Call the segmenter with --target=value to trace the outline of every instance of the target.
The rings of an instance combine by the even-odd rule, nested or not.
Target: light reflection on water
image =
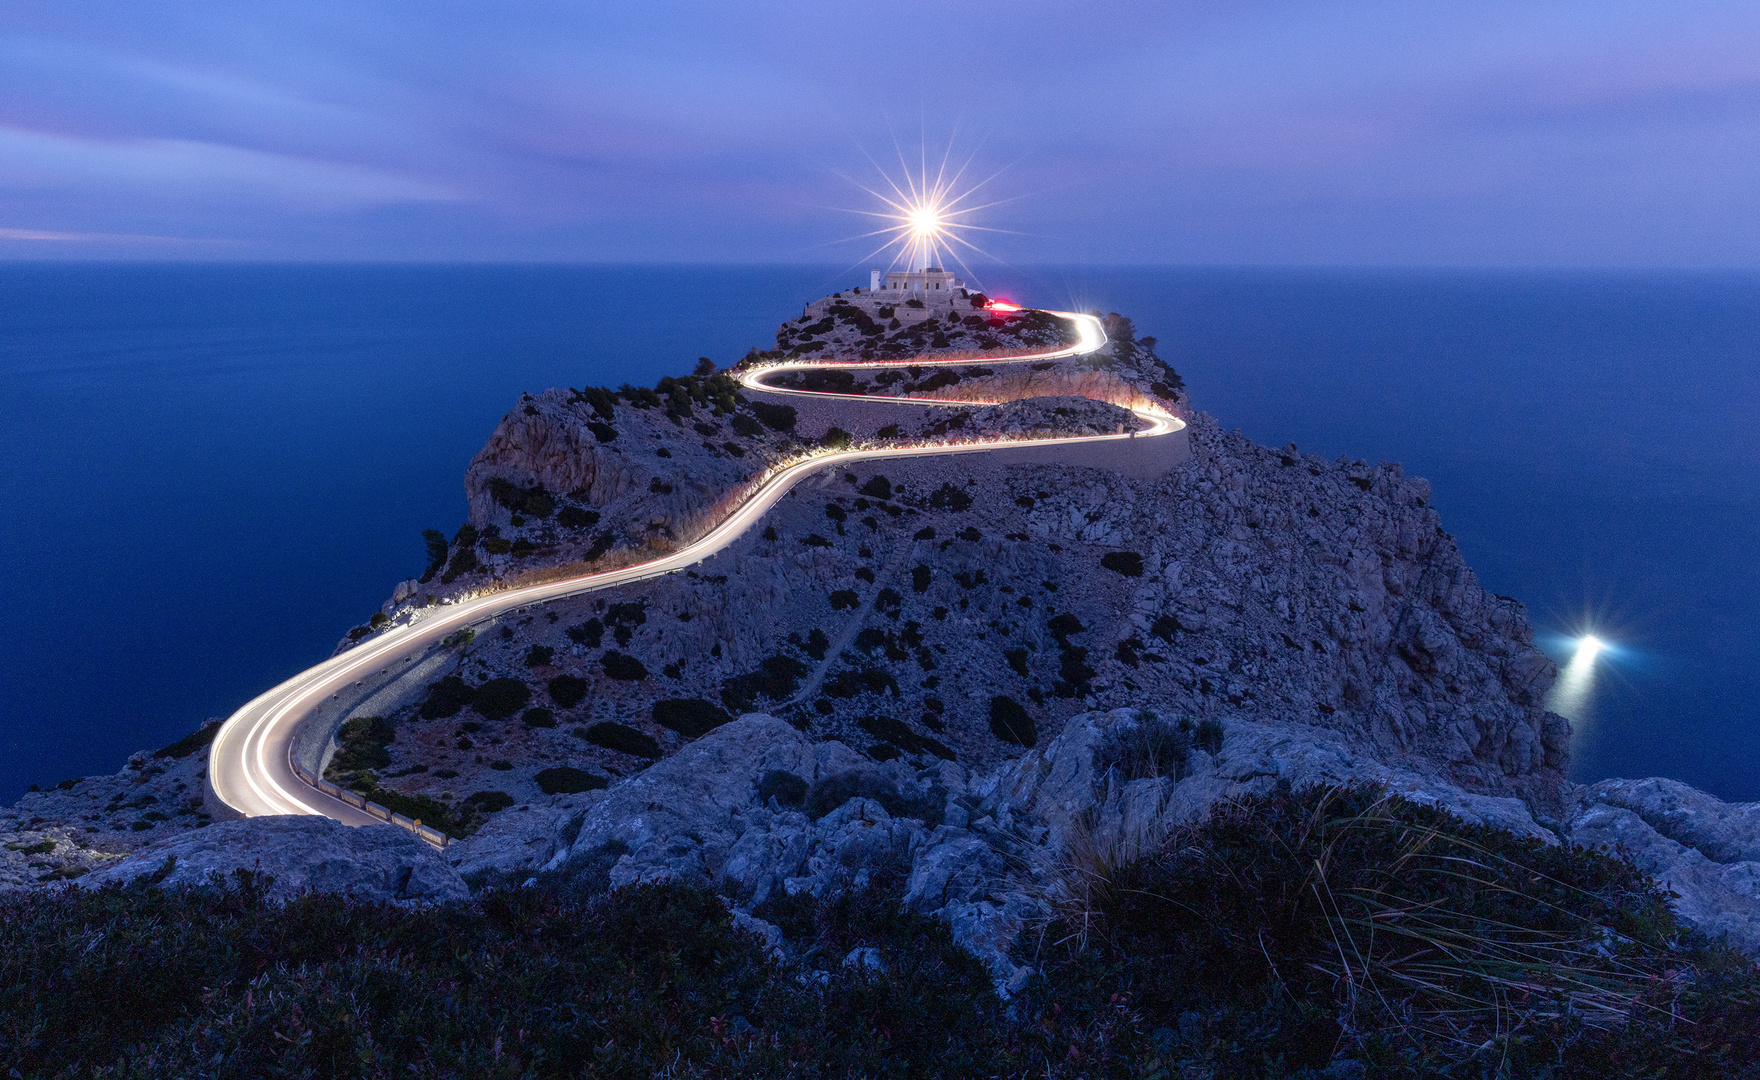
[[[1579,724],[1586,718],[1595,684],[1596,660],[1608,647],[1592,634],[1578,640],[1572,659],[1563,668],[1548,697],[1547,708]]]

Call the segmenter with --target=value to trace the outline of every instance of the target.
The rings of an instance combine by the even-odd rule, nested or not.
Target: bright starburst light
[[[965,180],[971,161],[956,166],[945,153],[938,165],[931,166],[926,146],[914,170],[899,152],[900,172],[896,178],[875,162],[882,179],[879,185],[856,184],[879,200],[883,208],[852,211],[886,223],[878,228],[850,239],[882,238],[880,244],[866,258],[869,262],[883,255],[890,255],[890,267],[917,270],[954,264],[975,280],[964,256],[971,253],[994,259],[973,242],[971,233],[1009,231],[979,226],[971,217],[1006,200],[980,201],[982,191],[997,174],[969,183]]]

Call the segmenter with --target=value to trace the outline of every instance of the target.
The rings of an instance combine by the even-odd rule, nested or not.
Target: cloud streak
[[[83,12],[42,0],[24,0],[0,17],[0,217],[15,231],[73,235],[233,237],[250,257],[816,260],[855,223],[823,208],[863,201],[845,176],[876,184],[868,158],[891,160],[893,138],[939,144],[956,130],[980,173],[1007,166],[997,186],[998,253],[1015,261],[1548,265],[1753,265],[1760,253],[1759,11],[1737,3],[1561,0],[1549,5],[1378,0],[1127,3],[986,5],[948,0],[930,18],[900,20],[878,8],[784,0],[739,6],[702,2],[445,6],[366,0],[342,9],[270,0]]]

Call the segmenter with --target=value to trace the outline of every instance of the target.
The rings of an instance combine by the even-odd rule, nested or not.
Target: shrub
[[[521,720],[523,725],[529,728],[554,728],[556,725],[554,713],[550,709],[542,707],[534,707],[526,710],[522,715]]]
[[[847,668],[834,674],[825,681],[823,688],[825,695],[832,698],[849,698],[863,692],[879,694],[889,692],[896,697],[899,691],[896,678],[881,667]]]
[[[550,664],[554,656],[554,650],[551,646],[533,645],[528,649],[525,660],[528,667],[537,667]]]
[[[1177,780],[1183,777],[1193,744],[1193,725],[1187,720],[1172,721],[1152,713],[1139,712],[1135,724],[1115,724],[1101,739],[1094,751],[1094,771],[1097,783],[1108,770],[1116,770],[1120,778],[1125,781],[1166,776]]]
[[[1278,1075],[1341,1075],[1341,1059],[1359,1076],[1671,1076],[1691,1055],[1691,1075],[1755,1074],[1721,1055],[1751,1056],[1759,1045],[1752,997],[1733,1010],[1728,995],[1760,988],[1751,962],[1733,966],[1680,929],[1655,885],[1627,864],[1575,847],[1521,839],[1365,788],[1311,789],[1219,805],[1208,825],[1180,827],[1157,853],[1114,872],[1083,916],[1087,927],[1051,927],[1044,940],[1064,938],[1079,962],[1053,967],[1041,1001],[1065,1000],[1079,985],[1128,985],[1139,1016],[1182,1018],[1162,1041],[1162,1060],[1205,1063],[1218,1075],[1265,1075],[1264,1062],[1278,1061]],[[1073,1028],[1098,1012],[1066,1019]]]
[[[445,677],[430,685],[419,714],[424,719],[448,718],[457,714],[474,700],[476,691],[456,675]]]
[[[446,563],[449,547],[445,536],[441,531],[429,528],[422,531],[429,564],[421,580],[425,582],[431,579]]]
[[[504,720],[524,708],[530,699],[531,690],[523,681],[511,678],[498,678],[485,683],[477,689],[472,705],[479,714],[490,720]]]
[[[785,654],[775,654],[762,661],[757,670],[724,681],[719,696],[726,707],[736,712],[745,712],[753,708],[757,698],[761,696],[774,701],[783,701],[793,694],[801,678],[806,675],[808,669],[801,661]],[[808,648],[813,647],[814,639],[809,638]]]
[[[759,422],[745,415],[737,413],[731,417],[730,423],[735,433],[743,437],[752,438],[761,436],[764,430],[763,425]]]
[[[850,433],[840,428],[833,426],[826,431],[819,441],[820,446],[829,449],[844,449],[851,445],[853,437]]]
[[[1140,553],[1129,551],[1117,551],[1107,553],[1101,557],[1101,566],[1125,576],[1132,577],[1142,576],[1144,571],[1143,559]]]
[[[728,712],[703,699],[664,699],[655,702],[652,707],[652,719],[657,724],[677,732],[687,738],[698,738],[715,728],[731,721],[732,717]]]
[[[831,775],[812,785],[806,796],[803,808],[811,820],[818,820],[855,798],[869,798],[879,803],[891,816],[917,818],[933,829],[940,824],[945,807],[946,791],[935,787],[921,797],[910,797],[901,792],[894,782],[875,772],[853,771]]]
[[[762,401],[754,400],[749,404],[753,414],[764,426],[779,432],[793,432],[796,422],[796,411],[792,406],[777,405]]]
[[[510,553],[513,545],[512,541],[504,537],[496,536],[484,539],[481,545],[486,552],[497,555]]]
[[[1197,723],[1193,736],[1194,746],[1213,755],[1219,754],[1223,746],[1224,736],[1223,724],[1213,719],[1207,719]]]
[[[442,583],[449,584],[464,574],[476,570],[479,565],[477,557],[473,549],[466,547],[456,551],[441,578]]]
[[[565,634],[572,642],[594,649],[600,645],[604,629],[603,623],[596,617],[566,630]]]
[[[601,747],[638,757],[658,760],[662,755],[661,747],[655,739],[639,730],[617,722],[605,721],[577,731],[586,741]]]
[[[394,739],[395,731],[391,723],[380,717],[368,716],[350,719],[342,725],[336,736],[338,747],[325,770],[326,777],[346,787],[361,781],[356,774],[389,766],[391,758],[387,748]]]
[[[933,508],[961,512],[969,508],[973,502],[973,497],[963,490],[945,481],[929,498],[929,505]]]
[[[527,487],[521,487],[501,478],[491,478],[487,484],[493,501],[515,513],[543,519],[553,512],[556,506],[555,498],[540,484]]]
[[[539,771],[533,778],[545,795],[572,794],[607,788],[610,783],[607,779],[577,768],[566,766],[556,766]]]
[[[886,477],[878,474],[870,478],[857,488],[858,494],[882,500],[890,499],[892,495],[892,485]]]
[[[223,723],[216,721],[205,723],[202,727],[170,745],[154,752],[153,757],[157,759],[183,759],[198,750],[210,746]]]
[[[910,753],[929,753],[943,760],[955,760],[956,756],[952,750],[935,739],[918,734],[902,721],[891,717],[874,715],[861,718],[857,725],[869,734]]]
[[[599,512],[570,505],[562,507],[557,516],[557,521],[560,526],[573,529],[589,528],[597,524],[600,519]]]
[[[1029,652],[1026,648],[1022,647],[1005,651],[1004,656],[1010,668],[1022,677],[1030,677],[1031,672],[1028,666]]]
[[[465,804],[483,813],[492,813],[513,806],[516,800],[508,793],[495,790],[486,790],[474,793],[463,800]]]
[[[1005,742],[1026,747],[1035,746],[1037,737],[1036,726],[1024,707],[1009,696],[998,695],[991,699],[989,715],[991,732],[999,739]]]
[[[860,598],[855,590],[846,589],[832,591],[829,596],[830,603],[834,610],[854,609],[860,606]]]
[[[608,424],[596,421],[588,421],[585,425],[599,443],[607,443],[616,439],[617,431]]]
[[[551,678],[546,684],[548,693],[554,702],[563,709],[571,709],[584,699],[589,689],[589,684],[579,677],[564,674]]]
[[[757,787],[757,797],[760,804],[767,804],[773,797],[780,806],[801,806],[805,802],[809,787],[804,779],[792,773],[775,769],[765,772]]]
[[[601,658],[601,665],[607,677],[622,681],[638,681],[646,678],[648,673],[640,661],[634,657],[615,651],[607,651]]]

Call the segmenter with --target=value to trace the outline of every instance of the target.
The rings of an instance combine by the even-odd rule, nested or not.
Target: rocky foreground
[[[1760,956],[1760,806],[1730,805],[1668,780],[1567,783],[1568,724],[1542,707],[1554,675],[1517,602],[1481,590],[1429,502],[1429,486],[1398,468],[1258,446],[1189,408],[1170,369],[1115,316],[1108,355],[1048,370],[986,371],[977,357],[963,377],[920,392],[985,398],[1007,382],[1034,400],[960,411],[970,431],[1103,431],[1137,401],[1158,401],[1189,418],[1192,459],[1153,481],[1061,465],[1001,465],[977,455],[829,471],[779,504],[765,525],[693,572],[554,604],[477,630],[367,701],[339,731],[328,775],[444,826],[457,838],[442,856],[386,828],[347,830],[320,821],[210,824],[200,805],[203,738],[134,757],[122,772],[31,793],[0,817],[0,883],[110,882],[152,872],[173,883],[251,865],[298,886],[413,904],[464,895],[469,888],[545,879],[588,891],[667,880],[713,887],[753,933],[780,940],[752,911],[779,894],[831,899],[900,876],[907,909],[944,920],[1007,992],[1028,978],[1017,941],[1080,890],[1083,866],[1118,865],[1231,799],[1317,784],[1365,782],[1541,842],[1616,847],[1672,890],[1679,916]],[[432,537],[428,575],[405,583],[355,640],[473,590],[670,549],[702,529],[740,484],[834,435],[834,417],[788,416],[709,371],[650,390],[552,392],[521,401],[496,430],[467,481],[472,520],[452,537]],[[940,413],[890,436],[961,436]],[[889,438],[882,423],[850,424],[843,438]],[[832,318],[815,340],[860,334]],[[802,327],[789,326],[778,341],[798,356]],[[926,377],[902,367],[888,392]]]

